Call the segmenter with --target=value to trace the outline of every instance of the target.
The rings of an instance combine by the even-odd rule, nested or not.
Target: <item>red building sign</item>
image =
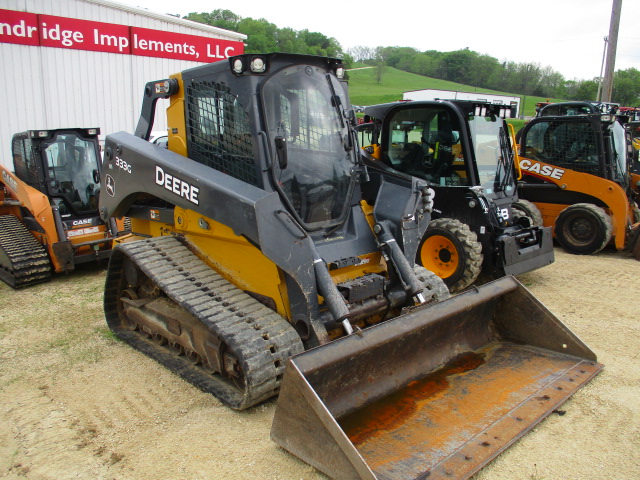
[[[206,63],[221,60],[244,52],[244,42],[226,40],[136,27],[62,17],[0,9],[0,43],[5,43],[103,52],[194,61]]]

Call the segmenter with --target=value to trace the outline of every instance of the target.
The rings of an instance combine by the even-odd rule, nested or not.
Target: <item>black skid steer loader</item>
[[[368,181],[367,171],[359,159],[354,116],[342,78],[344,67],[337,59],[288,54],[244,55],[192,69],[146,85],[142,113],[135,135],[122,132],[107,136],[100,211],[103,218],[130,216],[132,234],[118,239],[110,261],[105,288],[104,306],[108,324],[118,336],[232,408],[242,410],[280,393],[272,431],[274,442],[335,478],[415,478],[446,471],[454,478],[466,478],[556,408],[602,368],[588,348],[510,276],[451,299],[443,281],[413,261],[430,217],[432,191],[420,180],[409,177],[382,181],[370,217],[361,203],[361,185]],[[168,150],[147,142],[158,98],[170,98]]]

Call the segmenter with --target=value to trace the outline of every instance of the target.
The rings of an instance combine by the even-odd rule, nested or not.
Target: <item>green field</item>
[[[556,99],[548,99],[541,97],[516,95],[512,93],[495,91],[428,77],[401,71],[391,67],[384,67],[381,82],[377,83],[375,68],[348,70],[349,82],[349,91],[352,104],[364,106],[401,100],[404,91],[427,89],[434,89],[489,93],[502,95],[521,96],[521,112],[526,116],[535,116],[535,103],[546,101],[560,101]]]

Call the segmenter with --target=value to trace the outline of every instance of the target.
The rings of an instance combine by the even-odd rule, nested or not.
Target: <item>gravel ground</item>
[[[276,446],[268,437],[276,402],[272,400],[243,413],[234,412],[114,338],[106,327],[102,311],[103,269],[85,268],[69,276],[57,275],[52,282],[17,292],[0,283],[0,478],[59,479],[318,479],[326,477]],[[598,355],[606,370],[561,407],[567,414],[552,415],[473,477],[477,480],[572,480],[595,479],[635,480],[640,477],[640,294],[640,263],[629,256],[609,251],[590,257],[571,256],[556,249],[556,263],[518,278]]]

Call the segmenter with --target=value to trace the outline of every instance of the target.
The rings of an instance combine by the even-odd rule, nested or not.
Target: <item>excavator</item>
[[[333,478],[440,478],[468,478],[590,380],[603,368],[592,351],[511,276],[452,297],[440,278],[414,262],[433,207],[433,192],[424,181],[411,177],[381,179],[373,205],[364,205],[361,187],[371,180],[360,158],[354,117],[345,82],[342,60],[300,54],[246,54],[193,68],[146,84],[140,118],[135,133],[119,132],[106,136],[100,210],[103,219],[129,217],[132,232],[116,238],[105,281],[104,306],[107,325],[118,337],[233,409],[244,410],[279,394],[270,437],[280,446]],[[169,99],[167,149],[148,142],[158,99]]]
[[[357,127],[362,132],[372,130],[362,149],[363,161],[372,170],[386,176],[411,175],[426,180],[435,193],[435,206],[430,224],[421,242],[416,261],[442,278],[452,292],[462,290],[476,281],[481,273],[485,279],[528,272],[550,264],[554,261],[553,242],[550,228],[542,227],[540,213],[534,205],[518,199],[517,190],[518,172],[508,126],[504,119],[511,113],[509,106],[477,101],[439,100],[435,101],[406,101],[369,106],[364,109],[366,122]],[[365,187],[365,194],[371,198],[376,193]]]
[[[112,238],[125,229],[122,222],[114,219],[103,222],[98,214],[98,202],[101,166],[98,128],[67,128],[63,129],[31,130],[16,134],[12,138],[12,153],[14,172],[0,164],[0,279],[13,288],[21,288],[49,280],[53,272],[71,272],[79,264],[107,259],[111,252]]]
[[[520,196],[534,203],[542,213],[544,225],[553,227],[554,237],[565,250],[574,254],[595,254],[611,243],[618,250],[629,250],[640,260],[640,215],[638,190],[633,188],[633,149],[629,132],[617,116],[617,105],[582,102],[566,102],[544,106],[532,120],[520,131],[520,167],[523,173],[523,181],[519,186]]]

